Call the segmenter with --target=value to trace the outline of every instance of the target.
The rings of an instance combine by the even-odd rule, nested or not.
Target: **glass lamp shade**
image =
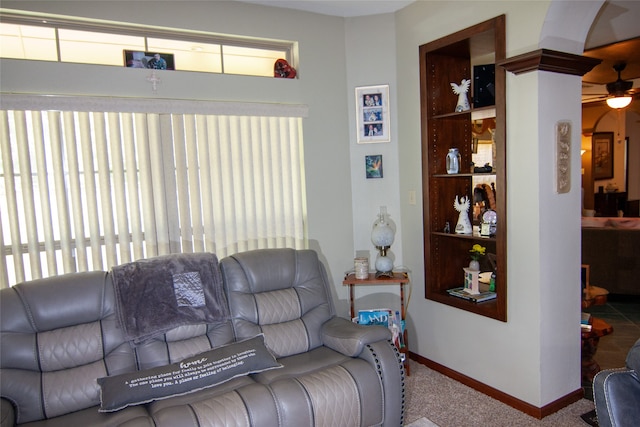
[[[379,251],[375,262],[376,272],[390,273],[393,269],[393,260],[387,255],[387,251],[394,241],[396,228],[392,220],[390,220],[386,211],[386,207],[382,206],[377,219],[374,223],[372,229],[371,240],[374,245]]]
[[[376,258],[375,265],[376,271],[379,272],[390,273],[393,269],[393,261],[390,257],[381,255],[382,254],[378,254]]]
[[[372,230],[371,239],[372,243],[377,247],[390,247],[394,241],[395,235],[395,224],[389,219],[386,211],[386,207],[382,206],[378,215],[378,219],[374,222]]]
[[[618,97],[608,98],[606,101],[608,106],[615,109],[619,109],[627,107],[631,102],[633,97],[629,96],[622,96]]]
[[[386,223],[381,223],[377,225],[374,225],[371,238],[373,244],[377,247],[390,247],[394,241],[395,233],[393,229]]]

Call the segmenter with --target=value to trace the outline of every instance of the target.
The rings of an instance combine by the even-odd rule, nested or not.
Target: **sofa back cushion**
[[[100,401],[97,378],[136,370],[135,359],[131,346],[124,341],[121,331],[116,324],[113,287],[105,272],[90,272],[86,273],[74,273],[22,283],[0,291],[0,367],[1,373],[0,394],[16,406],[17,422],[20,423],[51,418],[97,405]]]
[[[178,362],[184,359],[214,348],[231,343],[234,339],[230,320],[217,323],[209,324],[186,325],[175,328],[162,335],[147,341],[135,348],[139,369],[143,370],[167,365]]]
[[[322,345],[320,330],[322,325],[335,314],[330,297],[326,273],[315,252],[310,250],[278,249],[263,249],[236,254],[221,260],[221,268],[235,335],[239,339],[247,339],[263,332],[268,347],[278,358],[304,352]]]

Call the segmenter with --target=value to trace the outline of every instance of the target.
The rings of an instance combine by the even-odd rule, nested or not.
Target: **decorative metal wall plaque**
[[[556,125],[556,191],[560,194],[569,192],[571,188],[571,121],[559,121]]]

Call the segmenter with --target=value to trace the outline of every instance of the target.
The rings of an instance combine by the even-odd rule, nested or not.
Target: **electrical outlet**
[[[414,190],[410,190],[409,193],[409,205],[416,205],[416,191]]]

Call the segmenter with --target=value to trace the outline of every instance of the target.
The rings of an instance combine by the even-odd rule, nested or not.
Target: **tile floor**
[[[590,313],[604,320],[613,327],[613,334],[600,338],[597,351],[594,358],[598,363],[602,369],[619,368],[624,366],[627,353],[632,346],[640,337],[640,297],[630,296],[621,296],[613,295],[608,298],[607,304],[600,306],[593,306],[583,311]],[[586,398],[592,399],[591,384],[583,384]]]

